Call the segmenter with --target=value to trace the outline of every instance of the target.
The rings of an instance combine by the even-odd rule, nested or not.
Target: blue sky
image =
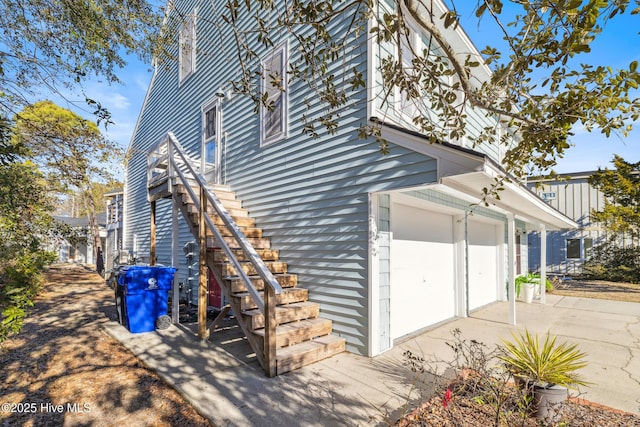
[[[110,86],[96,81],[86,85],[86,92],[89,97],[98,100],[111,112],[114,123],[107,128],[106,135],[126,148],[133,132],[152,74],[150,67],[130,57],[128,66],[118,73],[124,84]],[[564,158],[559,160],[555,170],[560,173],[565,173],[594,170],[600,167],[609,167],[615,152],[629,161],[640,161],[640,122],[638,128],[629,137],[624,138],[614,135],[607,139],[598,132],[589,133],[581,129],[575,129],[571,142],[574,146],[568,150]],[[638,33],[640,26],[640,15],[615,21],[616,25],[607,27],[601,38],[592,47],[592,52],[583,60],[598,64],[605,64],[616,68],[628,65],[631,60],[640,60],[640,37]],[[470,38],[480,49],[487,44],[495,43],[495,34],[488,27],[489,21],[485,18],[480,25],[470,11],[462,11],[462,24]],[[79,112],[88,118],[93,118],[86,112]]]

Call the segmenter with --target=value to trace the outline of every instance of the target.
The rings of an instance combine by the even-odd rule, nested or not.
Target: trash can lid
[[[118,277],[118,285],[125,287],[125,293],[130,294],[143,291],[158,290],[167,290],[171,289],[174,275],[177,269],[172,267],[154,266],[128,266],[121,270]]]

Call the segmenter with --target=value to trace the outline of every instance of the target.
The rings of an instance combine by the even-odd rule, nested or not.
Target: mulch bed
[[[434,426],[441,427],[484,427],[496,425],[505,426],[540,427],[540,422],[534,417],[524,417],[517,412],[503,414],[497,425],[495,410],[488,404],[480,404],[467,397],[452,397],[445,407],[442,397],[438,396],[433,398],[397,422],[396,427]],[[607,427],[635,427],[640,426],[640,416],[624,412],[580,399],[570,399],[563,404],[560,421],[550,425],[571,427],[592,427],[596,426]]]
[[[0,426],[111,426],[120,425],[143,426],[209,426],[209,422],[198,414],[176,391],[165,383],[152,371],[148,369],[120,343],[103,332],[99,323],[117,319],[113,292],[97,274],[77,266],[56,266],[48,274],[48,281],[26,319],[23,331],[16,337],[5,342],[0,353],[0,405]]]

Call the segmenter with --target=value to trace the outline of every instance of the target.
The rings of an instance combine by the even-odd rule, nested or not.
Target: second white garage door
[[[475,221],[469,221],[467,229],[469,246],[468,249],[468,279],[469,309],[471,310],[488,304],[498,300],[498,266],[497,233],[499,229],[497,224]]]
[[[392,205],[391,222],[392,239],[391,244],[391,288],[390,292],[391,326],[391,337],[395,339],[455,316],[453,221],[453,216],[430,211],[411,206],[396,203]]]

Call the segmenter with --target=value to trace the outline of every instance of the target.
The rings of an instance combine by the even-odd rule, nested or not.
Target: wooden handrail
[[[206,239],[202,234],[204,223],[212,231],[215,239],[235,269],[237,274],[244,283],[251,298],[265,318],[265,336],[263,352],[265,362],[263,367],[267,376],[271,377],[277,375],[276,360],[276,309],[275,296],[283,292],[282,288],[271,273],[217,196],[207,188],[206,181],[200,173],[193,165],[196,161],[186,154],[184,149],[172,132],[168,132],[164,137],[151,147],[148,153],[148,184],[154,180],[153,172],[162,169],[166,173],[170,192],[173,179],[177,177],[183,184],[193,203],[200,213],[199,222],[201,252],[200,253],[201,261],[206,255],[206,248],[201,248],[206,245]],[[211,205],[257,272],[264,282],[264,300],[260,295],[238,260],[207,211],[207,205]],[[201,193],[197,195],[181,168],[185,168],[191,179],[196,181]],[[206,332],[199,331],[200,338],[205,338]],[[201,295],[199,300],[206,298]]]
[[[251,244],[244,235],[216,195],[206,188],[206,182],[200,173],[192,165],[193,159],[184,153],[185,151],[173,133],[169,131],[165,137],[153,146],[149,155],[150,159],[153,152],[165,154],[169,164],[166,166],[173,174],[167,178],[179,177],[197,208],[200,209],[199,197],[191,187],[187,178],[177,163],[172,153],[173,149],[183,161],[182,165],[186,168],[192,179],[196,181],[198,186],[203,188],[207,201],[215,210],[236,241],[267,286],[273,289],[274,294],[282,294],[282,288],[268,269]],[[248,277],[243,271],[239,262],[225,241],[207,212],[205,220],[208,226],[213,232],[216,239],[220,244],[226,255],[237,271],[239,276],[247,284],[247,289],[264,315],[264,302]],[[153,166],[157,168],[157,162],[153,162]],[[166,144],[166,151],[161,148]]]

